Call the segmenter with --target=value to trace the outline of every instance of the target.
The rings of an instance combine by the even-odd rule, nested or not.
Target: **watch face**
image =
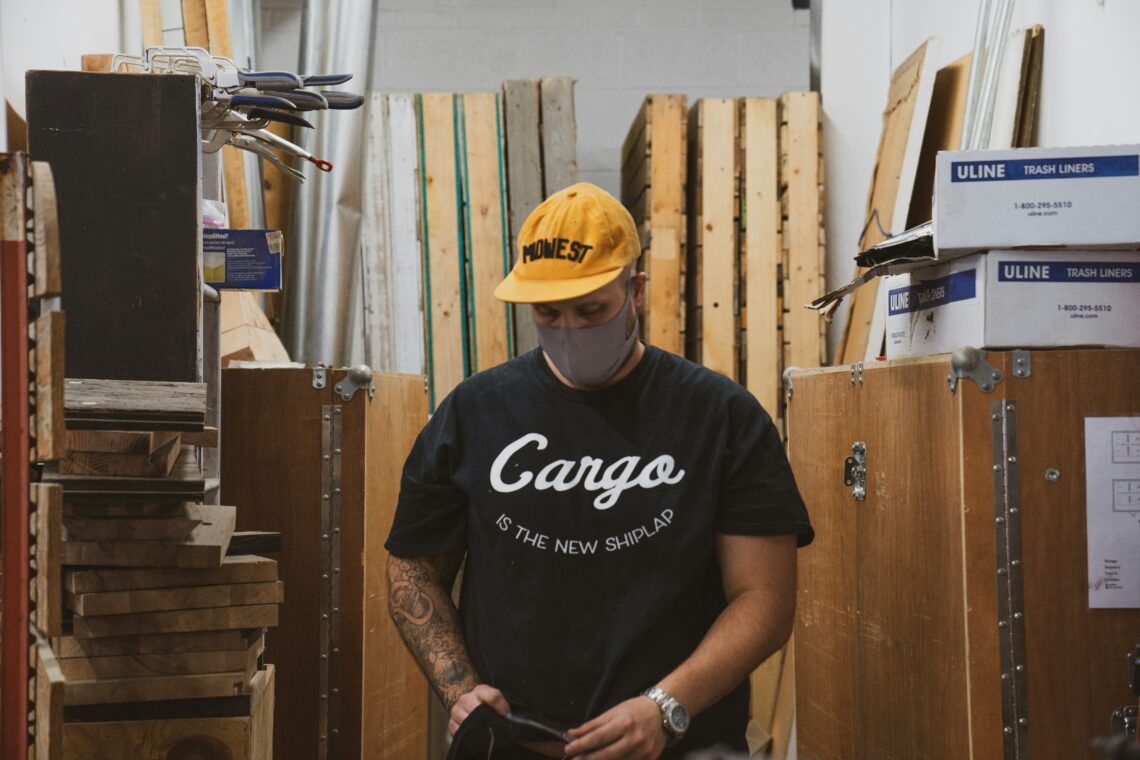
[[[686,708],[678,704],[672,707],[667,716],[669,722],[675,731],[682,733],[686,731],[689,726],[690,718]]]

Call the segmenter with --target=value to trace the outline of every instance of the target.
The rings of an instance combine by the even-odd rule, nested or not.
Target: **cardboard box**
[[[960,258],[953,261],[887,277],[879,293],[886,301],[887,359],[951,352],[962,346],[991,349],[1004,348],[1046,348],[1066,346],[1140,347],[1140,252],[1078,251],[1027,251],[999,250]]]
[[[933,219],[933,236],[937,259],[946,260],[982,250],[1035,247],[1135,250],[1140,247],[1140,145],[939,152],[937,156]]]
[[[203,278],[206,283],[214,288],[267,291],[280,291],[282,280],[281,259],[283,244],[283,234],[275,230],[216,229],[207,228],[203,232]]]

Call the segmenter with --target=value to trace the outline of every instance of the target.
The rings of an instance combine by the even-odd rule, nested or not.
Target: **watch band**
[[[688,712],[680,702],[659,687],[654,686],[644,691],[643,695],[651,699],[658,705],[662,715],[662,723],[667,739],[666,747],[673,747],[684,735],[688,727]],[[678,713],[684,717],[680,726],[675,723],[674,716]]]

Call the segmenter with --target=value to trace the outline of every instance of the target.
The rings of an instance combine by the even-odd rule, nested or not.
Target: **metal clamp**
[[[859,502],[865,501],[866,495],[866,447],[864,442],[855,442],[852,446],[852,456],[846,458],[844,464],[844,484],[850,486],[853,498]]]
[[[327,386],[327,368],[323,366],[313,367],[312,384],[313,389],[322,390]]]
[[[954,351],[950,360],[951,368],[947,378],[951,393],[956,392],[959,379],[972,379],[984,393],[991,393],[1003,377],[1002,372],[987,362],[985,352],[967,345]]]
[[[349,369],[345,378],[334,387],[335,392],[340,395],[343,401],[351,401],[358,390],[366,388],[370,399],[374,396],[375,389],[372,370],[367,365],[361,364]]]
[[[1014,364],[1012,372],[1014,377],[1023,379],[1032,376],[1031,355],[1030,351],[1024,350],[1015,350],[1012,352],[1013,364]]]

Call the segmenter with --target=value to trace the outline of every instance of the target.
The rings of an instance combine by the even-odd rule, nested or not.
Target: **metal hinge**
[[[996,401],[991,402],[991,433],[998,610],[997,622],[1000,650],[1004,759],[1011,760],[1028,757],[1028,724],[1026,655],[1021,537],[1018,430],[1016,401]]]
[[[985,352],[973,347],[966,346],[955,350],[951,356],[950,362],[951,368],[947,378],[951,392],[956,392],[958,381],[963,378],[973,380],[984,393],[991,393],[1004,376],[998,369],[987,362]]]
[[[1032,376],[1031,352],[1026,350],[1015,350],[1012,352],[1013,362],[1013,368],[1012,372],[1014,377],[1023,379]]]
[[[844,484],[850,486],[853,498],[860,503],[866,499],[866,447],[864,442],[855,442],[852,446],[852,456],[846,458],[844,465]]]
[[[312,388],[319,390],[323,390],[327,385],[327,368],[323,366],[315,366],[312,371]]]

